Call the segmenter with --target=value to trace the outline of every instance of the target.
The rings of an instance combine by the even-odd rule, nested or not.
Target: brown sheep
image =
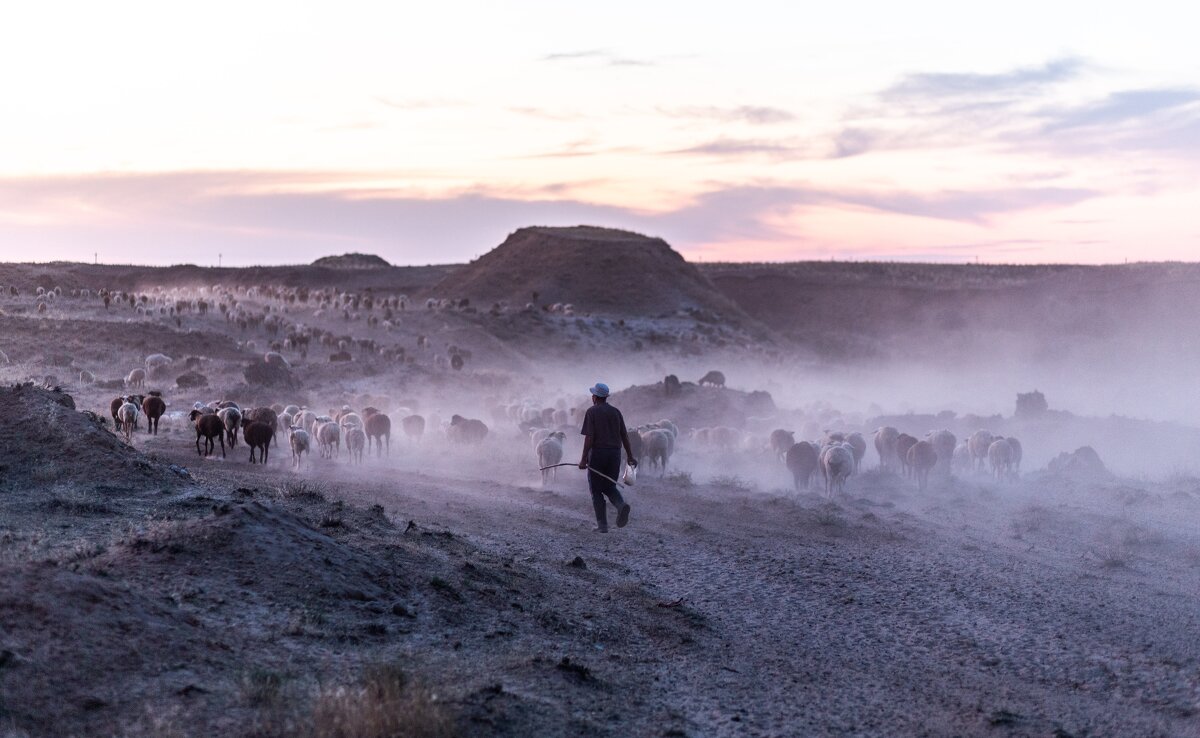
[[[147,421],[147,432],[157,435],[159,427],[159,421],[166,410],[166,404],[160,395],[155,392],[151,392],[149,396],[143,399],[141,404],[142,410],[146,417]]]
[[[914,437],[905,433],[901,433],[898,437],[896,443],[896,451],[898,459],[900,463],[902,475],[907,478],[911,476],[912,468],[909,459],[908,453],[911,449],[919,440]]]
[[[205,413],[199,410],[192,410],[188,418],[194,422],[197,431],[196,444],[198,455],[203,456],[212,455],[215,451],[215,438],[220,443],[223,459],[225,455],[225,443],[224,439],[225,427],[221,420],[217,415],[210,413]],[[205,439],[205,447],[202,452],[200,445],[201,436]]]
[[[385,414],[376,412],[366,416],[364,428],[368,442],[368,453],[373,442],[378,444],[377,455],[383,456],[385,441],[390,456],[390,439],[391,425],[390,418]]]
[[[410,439],[419,443],[423,435],[426,424],[424,417],[414,414],[403,418],[401,422],[405,435]]]
[[[816,447],[807,442],[800,442],[792,445],[786,452],[786,465],[793,476],[795,490],[808,489],[811,477],[818,465],[818,453]]]
[[[260,451],[259,456],[261,463],[266,464],[269,456],[269,448],[275,432],[270,425],[261,421],[252,421],[243,429],[242,438],[250,448],[250,463],[256,463],[255,453],[256,448]]]
[[[270,407],[260,407],[249,410],[244,416],[245,421],[250,422],[260,422],[270,426],[272,433],[272,437],[277,432],[279,424],[277,411]]]
[[[924,491],[927,485],[930,472],[938,462],[937,452],[933,444],[927,441],[918,441],[909,448],[906,457],[908,464],[916,478],[920,490]]]

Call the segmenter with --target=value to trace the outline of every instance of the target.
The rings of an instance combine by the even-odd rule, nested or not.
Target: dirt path
[[[793,500],[752,491],[648,480],[628,494],[635,508],[631,527],[602,536],[591,532],[590,507],[581,477],[565,469],[554,491],[503,484],[444,469],[423,475],[416,460],[401,453],[347,473],[343,463],[309,469],[303,475],[328,480],[335,495],[357,505],[381,504],[393,517],[451,531],[474,548],[520,564],[537,582],[545,608],[481,618],[489,632],[459,639],[457,648],[425,641],[405,646],[458,688],[456,693],[483,733],[510,733],[535,724],[541,733],[612,735],[973,735],[992,728],[1013,735],[1183,735],[1200,731],[1200,550],[1184,530],[1130,549],[1123,563],[1096,554],[1094,537],[1065,535],[1056,527],[1094,518],[1135,530],[1128,511],[1112,515],[1066,504],[1045,511],[1020,499],[1034,489],[997,496],[966,484],[920,499],[898,480],[862,480],[848,498],[830,506],[811,494]],[[166,439],[151,443],[206,478],[244,485],[277,483],[281,470],[247,466],[242,459],[198,464]],[[1199,497],[1160,497],[1151,515],[1169,521],[1176,503],[1194,515]],[[521,459],[500,454],[495,475],[506,480],[529,475]],[[546,671],[565,656],[587,671],[576,679],[569,670]],[[513,704],[479,695],[498,682]],[[565,565],[578,555],[587,563],[583,571]]]

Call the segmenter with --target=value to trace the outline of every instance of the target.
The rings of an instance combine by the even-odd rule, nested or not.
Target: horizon
[[[670,3],[649,9],[620,1],[603,12],[531,2],[518,24],[508,9],[466,2],[416,10],[352,5],[217,4],[199,16],[141,1],[79,10],[67,28],[52,7],[20,7],[0,32],[0,61],[30,71],[14,80],[0,134],[22,144],[0,166],[0,259],[157,264],[192,262],[239,266],[306,263],[326,254],[368,250],[397,265],[461,263],[492,249],[495,236],[526,224],[567,225],[583,221],[659,235],[693,262],[893,261],[1087,264],[1185,260],[1197,253],[1200,235],[1186,217],[1200,202],[1192,171],[1200,148],[1200,57],[1178,8],[1157,1],[1138,9],[1144,24],[1092,12],[1081,28],[1082,3],[1051,7],[1022,0],[981,18],[941,2],[812,10],[769,1],[747,4],[737,14]]]

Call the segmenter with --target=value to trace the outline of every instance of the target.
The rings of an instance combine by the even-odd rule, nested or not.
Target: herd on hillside
[[[250,463],[267,463],[273,442],[283,433],[290,451],[292,467],[300,468],[306,454],[332,460],[341,457],[343,445],[351,463],[362,464],[366,455],[390,453],[394,416],[407,439],[420,444],[428,426],[446,443],[462,445],[481,444],[489,435],[489,426],[482,420],[455,415],[446,420],[435,414],[426,417],[402,406],[386,412],[375,406],[356,408],[347,405],[323,413],[295,404],[245,408],[230,399],[193,403],[186,416],[194,429],[196,453],[204,458],[246,444]],[[819,439],[797,441],[793,431],[777,428],[765,437],[727,426],[681,430],[674,421],[664,419],[630,428],[632,454],[647,467],[664,476],[681,441],[705,451],[757,450],[772,457],[791,473],[795,490],[807,490],[819,470],[827,496],[843,492],[848,478],[860,471],[868,448],[867,438],[860,432],[825,431]],[[988,472],[1001,482],[1017,479],[1023,452],[1019,440],[980,430],[960,441],[950,430],[932,430],[920,439],[887,425],[874,431],[873,442],[881,470],[901,474],[924,490],[932,477],[949,478],[952,473]],[[576,432],[585,407],[560,398],[552,408],[528,399],[495,405],[490,410],[494,423],[515,429],[529,440],[545,484],[555,478],[554,466],[563,462],[566,437]],[[144,394],[125,394],[112,399],[109,410],[116,430],[130,442],[144,415],[147,433],[156,434],[168,405],[158,390]],[[724,375],[710,371],[698,384],[719,388],[724,386]],[[664,383],[668,395],[674,390],[671,382]]]

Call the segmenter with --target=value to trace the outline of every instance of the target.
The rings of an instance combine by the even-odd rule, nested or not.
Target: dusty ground
[[[5,266],[0,276],[22,287],[22,297],[0,297],[0,382],[57,375],[71,396],[29,387],[0,395],[0,736],[825,735],[1186,736],[1200,734],[1200,485],[1188,458],[1195,427],[1061,414],[1020,422],[1006,415],[969,415],[947,396],[906,415],[920,388],[861,380],[862,366],[814,372],[811,365],[715,346],[694,319],[415,310],[391,330],[299,307],[280,314],[316,327],[409,347],[414,361],[401,363],[358,352],[350,364],[330,364],[326,347],[304,359],[288,350],[298,384],[294,388],[249,386],[243,373],[272,340],[260,329],[238,329],[217,315],[149,316],[67,295],[39,314],[22,268]],[[746,432],[745,446],[721,453],[681,438],[667,476],[646,470],[628,496],[635,510],[629,528],[596,535],[581,473],[568,467],[542,489],[529,440],[503,414],[503,403],[529,398],[538,406],[575,408],[598,372],[614,386],[631,425],[674,416],[684,427],[722,423]],[[909,481],[876,471],[873,450],[843,497],[793,491],[785,468],[754,444],[772,427],[867,430],[881,417],[918,436],[937,424],[962,432],[980,423],[1026,439],[1026,465],[1019,483],[961,474],[922,493]],[[182,413],[195,402],[227,398],[254,403],[407,407],[430,418],[430,435],[418,446],[393,435],[390,456],[353,467],[346,458],[311,458],[294,471],[285,446],[275,446],[268,466],[250,465],[244,444],[222,459],[200,459]],[[199,359],[208,387],[181,390],[172,371],[155,380],[171,407],[159,436],[136,433],[131,447],[70,405],[104,415],[116,390],[77,382],[80,368],[112,383],[155,351]],[[1084,479],[1038,471],[1050,458],[1091,442],[1117,475]],[[493,430],[479,447],[453,447],[436,428],[454,412],[484,419]],[[656,384],[667,372],[692,380],[713,366],[726,369],[734,390],[694,388],[667,399]],[[247,285],[263,278],[318,282],[332,272],[292,272],[218,275]],[[446,274],[435,269],[374,277],[380,292],[398,280],[428,287]],[[37,281],[95,279],[86,268],[37,267]],[[463,372],[443,366],[449,343],[473,353]],[[581,369],[580,349],[604,346],[604,370]],[[577,459],[579,439],[569,427],[565,460]],[[1003,388],[1005,412],[1022,385]],[[181,271],[190,284],[218,276]],[[418,335],[431,336],[432,348],[415,350]]]

